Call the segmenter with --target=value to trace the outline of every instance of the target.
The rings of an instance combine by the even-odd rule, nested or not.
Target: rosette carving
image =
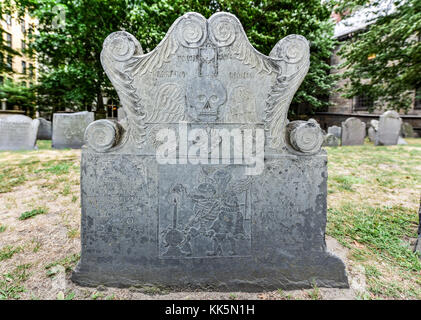
[[[200,15],[194,14],[188,14],[177,24],[177,36],[178,40],[184,47],[193,48],[197,48],[201,46],[205,42],[207,35],[207,28],[206,19]]]
[[[234,42],[236,38],[237,28],[238,22],[231,17],[227,15],[217,15],[210,18],[208,23],[209,25],[209,32],[210,38],[213,43],[219,47],[228,46]]]
[[[300,62],[304,57],[308,56],[309,48],[309,44],[305,37],[298,35],[289,35],[277,43],[270,54],[270,56],[276,57],[284,60],[290,64],[295,64]]]
[[[84,138],[89,147],[93,149],[98,152],[105,152],[109,150],[118,144],[120,140],[122,130],[120,126],[117,122],[112,121],[103,119],[91,123],[86,129]]]
[[[315,120],[311,119],[308,121],[294,121],[289,123],[286,128],[287,144],[295,151],[306,154],[314,154],[320,151],[321,147],[323,143],[323,134],[321,129],[318,123]]]
[[[107,37],[104,43],[104,48],[106,48],[108,52],[114,60],[122,62],[130,59],[135,53],[136,47],[135,42],[136,44],[136,39],[130,33],[119,31],[121,32],[116,32],[112,33],[109,37]]]

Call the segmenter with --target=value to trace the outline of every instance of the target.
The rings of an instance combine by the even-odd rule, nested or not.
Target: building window
[[[26,63],[25,61],[22,61],[22,74],[26,74],[27,70]]]
[[[34,68],[33,64],[30,63],[29,66],[29,76],[32,78],[34,75]]]
[[[20,22],[21,28],[22,33],[25,34],[26,32],[25,20],[21,20]]]
[[[414,109],[417,110],[421,110],[421,88],[416,88],[415,92],[415,96]]]
[[[8,55],[6,61],[6,66],[7,68],[12,69],[12,67],[13,59],[11,55]]]
[[[8,25],[11,26],[12,24],[12,19],[11,15],[6,14],[5,16],[5,20]]]
[[[365,111],[373,108],[374,103],[372,99],[368,95],[364,94],[363,95],[357,96],[354,110],[359,111]]]
[[[28,35],[32,35],[33,31],[33,27],[34,28],[32,24],[29,24],[28,31]]]
[[[23,51],[26,50],[26,44],[24,40],[21,40],[21,48]]]
[[[6,33],[6,45],[10,47],[12,47],[12,35],[8,33]]]

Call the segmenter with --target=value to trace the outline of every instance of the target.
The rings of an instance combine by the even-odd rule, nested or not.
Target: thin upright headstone
[[[357,118],[353,117],[347,119],[342,123],[341,142],[342,146],[363,145],[366,134],[366,124]]]
[[[87,127],[90,123],[94,121],[94,113],[92,112],[82,111],[84,112],[70,113],[54,113],[53,118],[52,147],[57,149],[68,148],[72,148],[77,149],[81,148],[84,143],[84,134]]]
[[[328,133],[332,134],[338,138],[339,140],[341,137],[341,131],[342,131],[341,127],[337,126],[334,125],[334,126],[329,127],[328,129]]]
[[[43,118],[38,118],[39,122],[40,120],[40,126],[39,124],[37,139],[40,140],[51,140],[52,138],[52,125],[51,121],[49,121]]]
[[[28,150],[36,148],[37,133],[39,125],[39,120],[34,120],[29,117],[22,115],[13,115],[1,118],[0,119],[0,150]]]
[[[402,123],[402,120],[399,115],[396,111],[387,111],[380,116],[378,131],[376,137],[375,145],[397,145],[399,137]]]
[[[145,55],[135,37],[124,31],[112,33],[104,41],[101,60],[106,73],[116,89],[126,116],[122,121],[99,120],[90,124],[86,130],[81,162],[81,196],[82,206],[81,259],[71,278],[81,285],[137,286],[147,284],[188,288],[234,290],[254,290],[288,288],[308,288],[314,285],[328,287],[348,287],[344,263],[340,259],[326,251],[325,235],[327,202],[327,154],[321,147],[324,137],[316,120],[287,122],[289,104],[309,69],[310,53],[308,40],[298,35],[290,35],[278,42],[268,57],[259,53],[251,46],[239,21],[234,15],[220,12],[207,19],[196,13],[188,13],[177,19],[157,48]]]

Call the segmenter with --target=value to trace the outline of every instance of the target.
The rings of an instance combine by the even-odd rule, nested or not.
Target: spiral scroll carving
[[[323,135],[322,131],[320,127],[316,121],[312,119],[308,121],[294,121],[288,124],[287,129],[287,139],[291,147],[296,151],[307,154],[313,154],[319,152],[323,143]]]
[[[93,149],[98,152],[105,152],[117,145],[120,139],[121,133],[121,129],[118,123],[112,121],[106,120],[98,120],[93,122],[86,128],[85,135],[85,140],[89,146]]]
[[[289,35],[283,39],[274,47],[273,52],[271,56],[275,55],[275,56],[285,60],[289,63],[293,64],[298,63],[308,54],[308,48],[309,44],[307,40],[303,37],[299,35]]]
[[[136,40],[132,35],[126,32],[121,31],[119,32],[115,32],[110,35],[105,41],[104,46],[111,55],[114,60],[122,62],[130,59],[134,55],[136,48],[135,44]]]
[[[226,16],[217,16],[209,20],[209,28],[210,38],[213,43],[220,47],[223,46],[227,46],[231,44],[235,41],[236,37],[237,29],[237,22],[233,18]]]
[[[190,15],[180,21],[177,27],[177,33],[179,42],[184,46],[190,48],[196,48],[201,46],[205,42],[207,35],[207,30],[206,21],[203,17],[196,15]]]

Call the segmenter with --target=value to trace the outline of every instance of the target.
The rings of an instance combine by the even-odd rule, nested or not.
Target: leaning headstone
[[[334,125],[334,126],[329,127],[328,129],[328,133],[332,134],[338,138],[339,140],[341,137],[341,131],[342,131],[341,127],[337,126]]]
[[[324,141],[323,146],[330,147],[335,147],[339,146],[340,142],[340,140],[333,134],[329,133],[324,136]]]
[[[188,13],[176,20],[161,43],[151,52],[144,54],[139,42],[129,33],[121,31],[110,34],[104,42],[100,61],[117,92],[127,117],[124,121],[99,120],[90,124],[85,132],[86,144],[82,149],[81,168],[82,233],[81,240],[81,259],[71,278],[81,285],[132,286],[150,284],[158,286],[229,290],[254,290],[288,288],[307,288],[313,285],[328,287],[348,287],[347,278],[343,261],[326,251],[325,235],[327,202],[327,153],[321,149],[323,138],[320,126],[315,120],[287,122],[289,103],[308,71],[310,54],[308,41],[300,35],[290,35],[278,42],[268,57],[258,53],[249,42],[239,20],[229,13],[217,13],[208,19],[197,13]]]
[[[362,145],[364,144],[364,140],[366,135],[366,124],[357,118],[351,117],[342,122],[341,143],[343,146]]]
[[[380,116],[378,131],[376,137],[375,145],[397,145],[401,128],[402,120],[399,115],[396,111],[387,111]]]
[[[76,149],[81,148],[84,143],[84,134],[85,130],[90,123],[94,121],[94,113],[85,111],[84,112],[70,113],[54,113],[53,118],[52,147],[60,149],[63,148],[72,148]]]
[[[406,122],[402,122],[401,129],[401,134],[403,138],[410,138],[414,137],[414,131],[412,125]]]
[[[29,117],[22,115],[12,115],[0,119],[0,150],[26,150],[35,149],[36,145],[37,133],[39,125],[39,120],[34,120]]]
[[[49,121],[43,118],[38,118],[38,119],[40,122],[37,138],[39,140],[51,140],[52,136],[52,126],[51,121]]]

